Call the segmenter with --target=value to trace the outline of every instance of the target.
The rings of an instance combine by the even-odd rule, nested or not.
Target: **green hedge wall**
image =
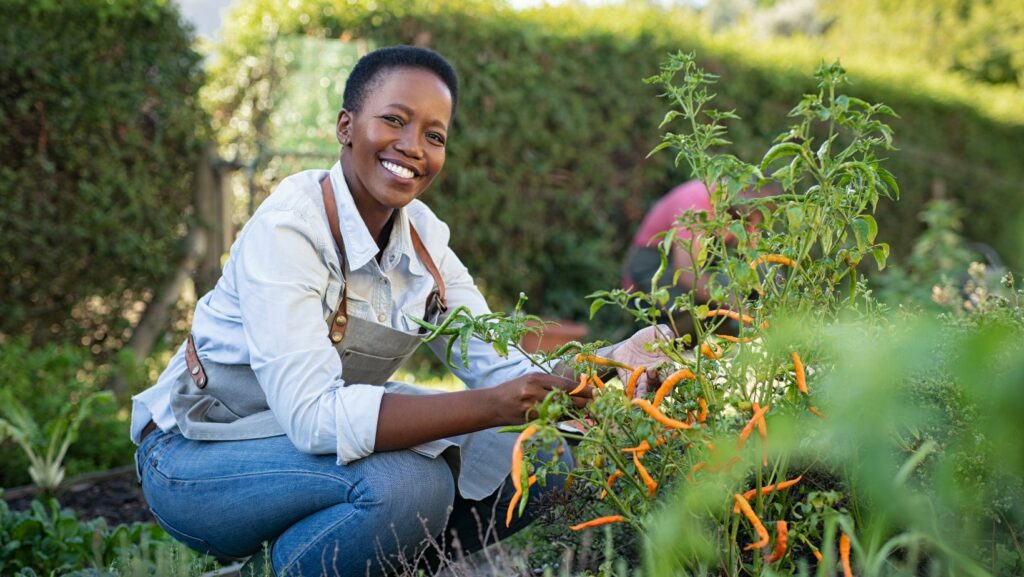
[[[206,118],[196,96],[202,81],[200,61],[176,10],[163,0],[92,0],[69,2],[50,0],[1,0],[0,5],[0,248],[0,334],[31,336],[35,342],[57,339],[88,345],[95,352],[116,348],[123,340],[133,312],[129,304],[145,299],[176,264],[188,209],[192,202],[191,182]]]
[[[346,41],[365,39],[375,44],[422,43],[451,58],[464,82],[459,114],[450,142],[447,169],[424,198],[453,228],[452,242],[496,306],[509,307],[521,289],[531,295],[531,311],[572,318],[586,318],[585,293],[618,285],[621,258],[646,207],[687,174],[666,154],[644,159],[660,138],[659,122],[667,109],[652,88],[642,82],[672,50],[695,50],[706,69],[721,75],[718,108],[734,108],[743,119],[730,127],[736,153],[749,160],[760,157],[775,136],[788,127],[787,113],[812,86],[815,60],[806,56],[776,60],[701,36],[680,15],[640,7],[595,9],[565,7],[516,12],[484,2],[445,4],[350,0],[249,0],[236,6],[212,69],[208,95],[226,147],[242,152],[255,150],[275,104],[275,83],[295,65],[270,50],[273,40],[300,34]],[[879,206],[879,222],[897,257],[908,249],[921,226],[915,215],[937,187],[961,200],[971,215],[966,236],[996,244],[1014,264],[1021,264],[1009,238],[1000,235],[1019,214],[1018,188],[1024,179],[1024,118],[995,121],[980,107],[961,98],[933,96],[916,87],[853,70],[854,94],[891,105],[902,117],[894,123],[899,148],[887,165],[902,183],[903,201]],[[283,175],[267,170],[267,189]]]

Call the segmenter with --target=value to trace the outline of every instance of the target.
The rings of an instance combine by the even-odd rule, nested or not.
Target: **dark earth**
[[[108,526],[138,522],[155,522],[150,512],[135,475],[134,466],[126,466],[96,475],[88,476],[71,481],[58,493],[57,498],[61,506],[75,511],[80,520],[89,520],[100,517],[105,518]],[[5,492],[4,499],[12,510],[27,510],[36,494],[29,488],[15,488]]]

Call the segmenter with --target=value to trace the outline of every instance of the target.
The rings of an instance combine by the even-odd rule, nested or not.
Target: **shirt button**
[[[383,314],[379,314],[378,316],[378,320],[382,323],[386,320],[386,316]]]

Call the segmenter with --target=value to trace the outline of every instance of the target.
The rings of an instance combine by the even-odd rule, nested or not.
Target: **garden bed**
[[[69,480],[56,496],[62,507],[74,510],[79,519],[86,520],[103,517],[111,528],[119,524],[129,524],[135,522],[154,522],[136,477],[133,464],[102,472],[86,474]],[[4,499],[12,510],[27,510],[34,499],[39,498],[40,490],[33,486],[23,486],[4,491]]]

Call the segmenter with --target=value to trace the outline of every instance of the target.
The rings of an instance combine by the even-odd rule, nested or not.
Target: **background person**
[[[661,239],[656,236],[677,226],[677,220],[684,212],[714,212],[710,194],[706,186],[700,180],[689,180],[672,189],[662,197],[648,210],[631,242],[622,270],[622,288],[649,291],[651,279],[660,267],[661,261],[657,246]],[[667,285],[679,270],[678,282],[668,288],[670,302],[681,295],[694,290],[695,304],[706,304],[710,302],[707,285],[712,275],[705,273],[698,279],[695,274],[691,252],[674,243],[669,255],[671,264],[659,282]],[[743,218],[751,228],[761,222],[761,213],[739,204],[728,209],[734,218]],[[692,254],[699,254],[701,240],[698,232],[681,226],[677,231],[677,237],[684,241],[693,239]],[[755,198],[775,193],[776,189],[770,185],[757,189],[745,189],[738,194],[741,199]],[[680,334],[693,333],[692,317],[688,314],[679,314],[676,319],[676,327]],[[727,246],[735,246],[736,238],[730,234],[725,240]]]

